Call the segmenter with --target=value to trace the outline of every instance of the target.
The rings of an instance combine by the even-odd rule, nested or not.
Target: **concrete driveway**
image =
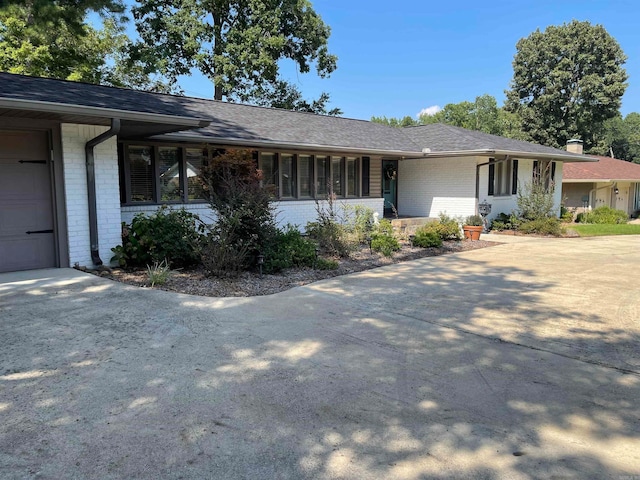
[[[5,479],[226,479],[640,478],[640,236],[584,239],[533,239],[470,252],[410,262],[325,281],[272,296],[243,299],[202,298],[130,287],[66,269],[0,275],[0,478]]]

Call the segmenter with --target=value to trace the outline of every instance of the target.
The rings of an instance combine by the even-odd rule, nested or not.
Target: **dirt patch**
[[[336,259],[340,266],[335,270],[317,270],[309,268],[301,268],[289,269],[276,274],[262,276],[257,272],[245,272],[235,279],[221,279],[207,276],[202,267],[186,270],[178,270],[173,272],[166,284],[152,287],[163,290],[195,295],[215,297],[243,297],[273,294],[320,280],[370,269],[382,266],[416,259],[478,249],[496,245],[499,243],[480,240],[480,241],[445,242],[441,248],[419,248],[404,244],[401,251],[397,252],[392,258],[385,257],[378,253],[372,252],[365,245],[348,259]],[[127,271],[115,268],[112,272],[100,272],[101,276],[117,281],[151,289],[146,269]]]

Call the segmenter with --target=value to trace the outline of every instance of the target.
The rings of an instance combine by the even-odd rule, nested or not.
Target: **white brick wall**
[[[458,216],[465,217],[475,213],[475,189],[476,157],[428,159],[407,160],[399,162],[398,173],[398,213],[402,215],[432,217],[437,217],[439,213],[444,212],[451,216]]]
[[[106,131],[108,127],[73,124],[62,124],[61,127],[68,234],[70,264],[92,266],[90,250],[87,192],[86,177],[86,163],[84,147],[87,141]],[[105,264],[109,264],[112,255],[111,248],[121,243],[120,214],[120,203],[116,138],[114,137],[95,147],[96,196],[97,200],[99,244],[100,257]]]
[[[307,223],[313,221],[317,218],[316,205],[313,200],[303,201],[294,201],[280,202],[276,203],[276,219],[279,226],[283,227],[288,224],[298,226],[300,230],[303,230]],[[383,215],[383,198],[359,198],[357,199],[337,199],[336,204],[339,214],[342,214],[342,207],[347,204],[352,205],[364,205],[370,207],[379,214],[380,219]],[[189,204],[187,205],[171,205],[171,208],[179,209],[183,207],[187,210],[199,215],[200,218],[207,223],[213,223],[216,217],[207,204]],[[122,221],[130,223],[134,216],[141,212],[151,214],[159,208],[158,206],[145,205],[143,206],[132,206],[122,207],[121,212]]]

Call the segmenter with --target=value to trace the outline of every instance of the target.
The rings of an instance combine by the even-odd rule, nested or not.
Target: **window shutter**
[[[532,176],[533,180],[537,180],[536,179],[538,175],[538,161],[534,161],[533,163],[533,167]]]
[[[370,196],[370,157],[362,157],[362,196],[366,197]]]
[[[512,196],[517,194],[518,180],[518,161],[519,160],[515,159],[512,162],[512,181],[511,192]]]
[[[555,182],[556,164],[556,162],[552,162],[551,169],[551,181],[554,182]]]
[[[495,168],[495,164],[490,163],[492,164],[489,164],[488,179],[488,193],[489,197],[494,195],[494,190]]]

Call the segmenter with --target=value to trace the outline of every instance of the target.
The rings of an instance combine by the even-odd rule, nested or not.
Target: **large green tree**
[[[506,109],[519,114],[522,120],[522,128],[530,140],[550,146],[563,147],[570,138],[579,138],[583,140],[588,151],[595,143],[605,121],[617,115],[627,84],[627,74],[623,67],[626,58],[619,44],[608,33],[603,26],[574,20],[570,23],[559,26],[550,26],[542,32],[537,30],[516,44],[517,51],[513,63],[514,73],[510,88],[507,92]]]
[[[0,71],[36,76],[158,91],[167,91],[172,88],[160,76],[151,74],[147,66],[131,60],[128,54],[132,44],[124,31],[123,5],[117,0],[48,0],[16,1],[0,0]],[[101,13],[103,22],[102,28],[95,28],[87,22],[87,15],[91,12]]]
[[[629,161],[636,163],[640,163],[640,113],[633,112],[625,116],[619,115],[606,121],[596,144],[591,148],[590,153],[607,156]]]
[[[313,65],[319,77],[326,77],[335,70],[337,58],[328,51],[329,28],[315,11],[308,0],[141,0],[132,10],[142,42],[140,49],[141,58],[161,60],[162,72],[172,79],[198,69],[214,83],[214,98],[265,103],[265,93],[283,92],[283,80],[279,77],[280,63],[283,59],[293,61],[301,73],[308,73]]]

